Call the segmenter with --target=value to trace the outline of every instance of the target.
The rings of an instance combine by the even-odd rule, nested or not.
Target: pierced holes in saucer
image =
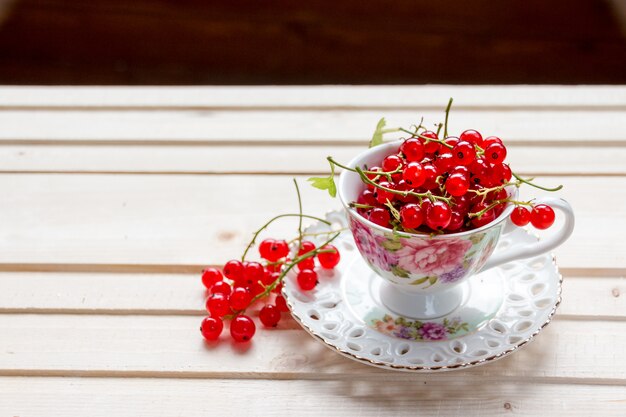
[[[553,300],[550,298],[544,298],[534,302],[534,305],[538,308],[543,309],[553,304]]]
[[[336,322],[327,322],[322,325],[322,327],[325,329],[329,331],[333,331],[338,327],[338,323]]]
[[[407,362],[413,365],[422,365],[424,364],[424,360],[420,358],[411,358],[407,360]]]
[[[462,341],[455,340],[450,343],[450,348],[455,352],[459,354],[461,354],[465,352],[467,347],[465,343],[461,342]]]
[[[361,346],[357,344],[352,342],[348,342],[347,345],[348,348],[353,351],[357,351],[358,352],[362,350],[362,348]]]
[[[318,319],[319,321],[321,316],[320,313],[318,311],[314,310],[309,310],[307,313],[307,314],[309,317],[310,318],[317,321]]]
[[[442,362],[446,359],[440,354],[438,352],[431,357],[431,358],[433,362],[438,363]]]
[[[535,274],[526,274],[519,278],[520,281],[528,282],[533,280],[537,277],[536,276]]]
[[[369,352],[374,356],[380,356],[382,353],[382,349],[379,347],[375,347]]]
[[[522,337],[518,336],[511,336],[507,338],[507,343],[513,345],[517,344],[518,343],[522,340]]]
[[[301,291],[293,291],[291,294],[294,298],[300,302],[305,304],[309,303],[314,299],[309,295],[305,294]]]
[[[411,348],[410,347],[407,343],[403,343],[396,347],[396,354],[401,356],[404,355],[405,355],[410,352]]]
[[[535,296],[539,295],[540,294],[545,290],[546,286],[544,283],[537,283],[532,286],[530,290],[532,295]]]
[[[329,301],[325,301],[319,304],[322,307],[328,309],[334,309],[337,305],[338,304],[337,302],[332,300],[327,300]]]
[[[489,325],[490,328],[495,332],[500,334],[504,334],[507,333],[507,329],[505,325],[498,321],[492,321]]]
[[[524,300],[525,298],[522,296],[518,294],[514,293],[510,294],[509,294],[507,298],[511,301],[516,303]]]
[[[518,311],[518,314],[523,317],[529,317],[533,315],[533,311],[531,310],[520,310],[522,311]]]
[[[337,340],[338,338],[339,337],[335,334],[326,332],[323,332],[321,333],[322,337],[323,337],[330,340]]]
[[[496,348],[500,346],[501,344],[498,340],[492,339],[487,339],[486,342],[487,346],[491,348]]]
[[[348,251],[352,251],[354,250],[354,246],[351,243],[347,242],[344,241],[342,244],[344,249]]]
[[[362,337],[365,333],[364,329],[360,328],[356,328],[352,330],[349,335],[350,338],[358,338]]]
[[[546,264],[546,259],[544,258],[535,258],[535,259],[531,261],[530,266],[532,269],[537,270],[541,270]]]
[[[476,357],[480,357],[488,355],[489,352],[488,351],[483,349],[479,349],[471,353],[471,356]]]
[[[533,322],[528,320],[525,320],[520,322],[515,325],[514,330],[518,332],[522,332],[528,330],[533,324]]]

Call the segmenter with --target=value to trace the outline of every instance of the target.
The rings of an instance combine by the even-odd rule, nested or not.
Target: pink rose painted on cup
[[[401,239],[403,245],[395,254],[398,258],[398,266],[410,273],[416,274],[438,276],[454,270],[463,263],[466,252],[472,247],[472,243],[468,240],[460,239]]]

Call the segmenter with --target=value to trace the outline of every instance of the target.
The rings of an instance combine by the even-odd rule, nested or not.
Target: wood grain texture
[[[254,230],[276,214],[296,210],[296,203],[290,177],[235,175],[223,176],[171,175],[142,175],[2,174],[0,190],[6,197],[0,208],[0,268],[14,270],[25,264],[45,264],[60,271],[68,264],[117,265],[161,265],[163,272],[180,272],[199,271],[202,265],[223,263],[240,255]],[[578,220],[573,237],[556,251],[559,265],[566,268],[626,268],[626,261],[622,255],[622,230],[616,227],[615,219],[626,218],[626,190],[623,177],[549,177],[542,182],[549,185],[564,184],[565,188],[558,194],[573,205]],[[340,205],[323,192],[306,185],[305,178],[299,177],[306,212],[320,215]],[[597,202],[579,190],[595,190],[613,210],[610,216],[599,216]],[[288,219],[272,228],[270,234],[287,237],[294,234],[296,223]],[[521,194],[535,197],[547,193],[527,187]]]
[[[204,303],[206,295],[198,274],[184,274],[66,273],[0,272],[0,313],[75,314],[103,314],[122,315],[129,314],[152,315],[205,315]],[[614,321],[626,320],[626,278],[613,276],[571,277],[565,274],[562,303],[558,310],[557,319],[609,320]],[[290,323],[286,328],[298,328],[298,324]]]
[[[205,380],[122,378],[26,378],[8,377],[0,378],[0,413],[10,416],[46,417],[109,416],[156,417],[217,415],[226,417],[248,415],[282,416],[287,415],[310,416],[350,416],[377,417],[382,415],[413,416],[418,412],[420,416],[481,417],[505,415],[509,413],[522,416],[546,416],[557,415],[580,416],[599,415],[605,417],[624,416],[624,387],[556,384],[531,384],[509,381],[497,383],[481,380],[442,381],[436,376],[418,382],[398,381],[387,374],[379,377],[379,385],[357,379],[337,381],[329,380],[310,381],[242,380],[215,379]],[[241,392],[245,393],[245,401],[241,401]]]

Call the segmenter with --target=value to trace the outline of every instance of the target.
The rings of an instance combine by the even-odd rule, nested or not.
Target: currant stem
[[[255,243],[258,235],[272,223],[277,220],[281,218],[288,217],[298,217],[311,219],[319,221],[327,225],[331,225],[331,223],[324,219],[314,216],[302,214],[297,214],[290,213],[286,214],[282,214],[275,217],[271,219],[255,232],[252,239],[249,243],[244,252],[241,258],[242,262],[244,262],[248,252]]]
[[[298,184],[295,178],[293,178],[293,180],[296,191],[298,201],[299,213],[298,234],[298,251],[300,250],[302,242],[302,216],[303,212],[302,207],[302,201],[300,192]]]
[[[448,136],[448,123],[449,113],[453,102],[453,98],[451,97],[449,100],[448,104],[445,111],[445,115],[444,134],[444,138],[447,138]]]
[[[527,180],[523,178],[516,174],[516,173],[512,172],[512,174],[519,182],[524,183],[539,189],[546,191],[553,192],[561,190],[563,188],[563,184],[558,186],[553,188],[549,188],[541,186],[538,185],[531,182],[531,180]]]
[[[439,139],[435,139],[429,138],[420,134],[413,132],[403,128],[399,129],[404,132],[412,135],[412,137],[418,137],[426,141],[427,142],[435,142],[445,146],[451,149],[453,148],[453,146],[445,142],[445,140]]]
[[[472,218],[476,217],[480,218],[483,214],[497,206],[501,204],[508,203],[512,203],[517,206],[522,205],[531,206],[533,205],[531,201],[526,202],[522,201],[513,200],[506,198],[508,199],[503,199],[494,201],[488,206],[484,209],[478,212],[474,213],[468,213],[468,217]]]
[[[354,208],[371,209],[376,207],[371,205],[366,204],[362,204],[354,202],[349,203],[350,208]]]
[[[391,175],[399,173],[403,170],[399,167],[392,171],[377,171],[361,170],[366,174],[379,176],[383,175],[391,182]],[[330,163],[343,169],[347,170],[351,172],[357,172],[356,169],[348,167],[344,165],[339,163],[332,158],[332,156],[328,156],[327,159]]]
[[[341,228],[328,231],[324,232],[312,233],[304,233],[303,232],[302,237],[313,237],[325,235],[329,235],[333,233],[340,232],[344,231],[349,229],[346,227],[343,228]],[[288,240],[288,244],[292,244],[298,240],[298,238],[295,238],[289,241]],[[284,262],[268,262],[268,264],[281,264]],[[372,207],[374,206],[369,206]]]

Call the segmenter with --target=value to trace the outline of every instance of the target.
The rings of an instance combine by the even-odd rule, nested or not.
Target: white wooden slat
[[[232,344],[226,330],[219,341],[208,344],[203,341],[199,332],[200,317],[169,316],[30,315],[7,314],[0,316],[0,376],[151,376],[256,378],[341,379],[349,381],[355,378],[374,381],[389,372],[352,361],[332,351],[300,330],[259,329],[249,345]],[[555,320],[530,344],[511,356],[484,366],[447,374],[443,377],[455,382],[485,377],[496,379],[582,383],[623,384],[626,377],[626,322],[612,322]],[[415,375],[403,373],[397,377],[414,382]]]
[[[476,86],[438,85],[432,86],[300,86],[156,87],[7,87],[0,87],[0,107],[154,107],[177,108],[202,107],[268,107],[336,107],[377,108],[426,107],[444,108],[449,97],[454,97],[458,106],[477,107],[511,107],[515,108],[532,107],[543,108],[552,106],[573,107],[597,107],[626,106],[626,86]]]
[[[198,274],[153,274],[61,273],[5,272],[0,274],[0,313],[49,313],[112,314],[204,315],[205,292]],[[563,288],[563,300],[558,311],[558,318],[597,320],[626,320],[626,277],[568,277],[566,273]],[[296,327],[294,322],[286,327]]]
[[[341,161],[349,161],[352,157],[365,149],[364,145],[336,145],[318,146],[305,144],[294,146],[249,144],[245,146],[226,145],[192,146],[176,145],[170,146],[148,145],[0,145],[0,172],[119,172],[158,173],[239,173],[243,172],[266,173],[323,173],[329,169],[325,159],[329,154]],[[591,147],[561,146],[538,146],[510,145],[507,159],[518,172],[527,174],[626,175],[626,147],[615,146]],[[235,157],[238,163],[232,162]]]
[[[52,143],[56,141],[91,142],[160,142],[227,143],[272,142],[299,143],[308,141],[327,144],[346,143],[366,144],[370,138],[378,120],[385,115],[389,127],[409,126],[423,117],[429,127],[443,120],[443,111],[394,110],[387,112],[379,110],[337,111],[278,111],[258,110],[242,112],[219,110],[169,111],[108,110],[95,112],[85,110],[47,111],[7,110],[0,112],[0,141],[7,143],[31,142]],[[528,110],[510,111],[488,110],[483,111],[454,110],[450,119],[450,134],[457,134],[468,128],[478,129],[485,135],[496,135],[509,142],[547,144],[564,143],[591,144],[623,144],[626,139],[626,121],[623,110],[612,109],[594,112],[557,110],[535,111]],[[395,132],[390,138],[403,136]]]
[[[392,375],[385,375],[383,384],[374,384],[369,381],[306,381],[230,380],[220,379],[204,380],[123,378],[28,378],[10,377],[0,378],[0,414],[9,416],[48,417],[107,416],[132,417],[211,416],[236,417],[256,415],[275,416],[293,415],[302,416],[360,416],[365,417],[394,416],[398,417],[419,416],[480,417],[499,416],[510,413],[521,416],[565,415],[570,416],[624,416],[624,387],[550,384],[528,384],[511,381],[496,383],[483,380],[479,381],[452,383],[440,380],[435,376],[422,383],[410,383],[394,380]]]
[[[218,264],[239,256],[253,231],[274,215],[294,211],[297,207],[291,179],[283,176],[235,175],[217,177],[189,175],[41,175],[5,174],[0,176],[0,191],[3,197],[0,207],[0,263],[6,270],[22,264],[55,264],[62,268],[67,264],[138,265],[161,265],[169,272],[173,266]],[[626,261],[623,256],[623,223],[616,220],[626,218],[626,189],[623,177],[550,177],[541,181],[546,185],[564,184],[565,188],[557,195],[570,201],[577,215],[577,224],[572,238],[556,251],[559,266],[567,268],[626,268]],[[305,212],[320,215],[339,206],[339,202],[331,199],[323,192],[312,188],[300,176]],[[295,221],[286,220],[268,232],[275,236],[292,237],[296,228]],[[548,194],[525,186],[522,198]],[[597,204],[601,195],[603,207]],[[606,213],[598,212],[606,207]]]

